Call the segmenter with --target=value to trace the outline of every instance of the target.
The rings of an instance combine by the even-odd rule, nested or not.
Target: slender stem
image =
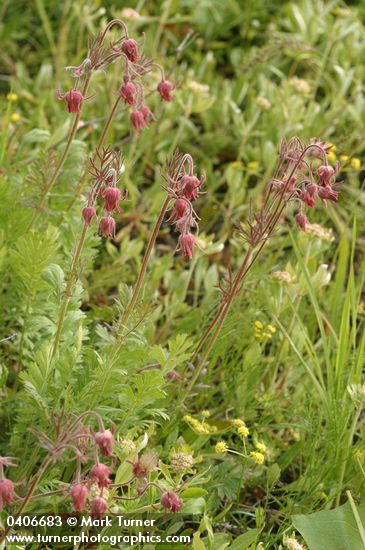
[[[47,196],[53,187],[57,180],[60,173],[65,162],[71,147],[74,138],[77,131],[78,124],[81,116],[81,112],[75,115],[75,117],[68,138],[65,148],[61,157],[55,169],[53,176],[45,187],[42,193],[39,201],[37,205],[33,216],[30,222],[28,229],[29,230],[33,227],[41,212],[44,206]],[[82,92],[82,95],[85,97],[90,83],[91,77],[91,72],[87,75]]]
[[[57,327],[53,345],[51,357],[53,358],[57,352],[61,336],[64,321],[65,317],[72,294],[74,282],[77,277],[77,268],[86,236],[88,226],[85,221],[84,223],[82,231],[77,248],[74,255],[72,260],[67,282],[65,291],[65,295],[58,318]]]
[[[119,321],[118,321],[116,329],[117,333],[118,333],[119,328],[125,324],[129,318],[132,311],[137,301],[140,294],[149,259],[157,238],[163,219],[165,215],[171,199],[168,194],[162,206],[152,234],[149,241],[143,260],[142,264],[137,280],[132,296],[128,305],[124,313]],[[117,349],[118,351],[120,346],[118,343]]]
[[[50,462],[52,458],[48,456],[44,460],[39,469],[37,474],[34,478],[29,489],[27,494],[16,513],[13,515],[14,521],[14,525],[18,518],[19,518],[26,506],[33,494],[35,490],[37,485]],[[0,545],[4,541],[9,533],[12,529],[12,526],[8,526],[5,530],[3,534],[0,539]]]

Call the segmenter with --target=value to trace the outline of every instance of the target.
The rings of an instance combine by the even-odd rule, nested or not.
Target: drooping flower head
[[[175,513],[179,512],[181,508],[183,503],[176,493],[169,491],[164,493],[163,494],[161,498],[161,503],[163,507],[172,512]]]
[[[110,483],[109,475],[111,472],[111,468],[102,463],[97,462],[90,470],[90,478],[97,481],[100,488],[107,488]]]
[[[130,119],[136,131],[139,132],[144,128],[147,126],[144,114],[139,110],[138,110],[131,112]]]
[[[84,97],[80,91],[72,89],[65,94],[57,93],[57,97],[62,100],[66,100],[67,104],[68,111],[69,113],[80,114],[80,110],[83,100],[84,102]]]
[[[101,454],[106,457],[111,456],[112,452],[112,444],[113,446],[114,439],[113,435],[110,430],[102,430],[104,431],[100,431],[95,434],[95,441],[100,450]]]
[[[184,258],[188,259],[192,259],[193,257],[193,250],[196,245],[196,239],[194,235],[190,233],[188,233],[180,235],[178,243],[178,250],[181,250],[182,253]]]
[[[120,212],[119,202],[121,198],[121,194],[120,190],[116,187],[108,187],[104,192],[103,194],[105,198],[105,208],[107,212],[111,212],[115,210],[118,212]]]
[[[5,504],[12,502],[15,496],[14,487],[14,485],[12,481],[4,477],[3,479],[0,479],[0,511],[2,510]]]
[[[204,179],[199,180],[196,176],[190,175],[185,175],[181,181],[181,186],[182,194],[186,199],[191,200],[195,200],[199,195],[199,189],[203,183]]]
[[[121,43],[121,49],[124,54],[125,54],[129,61],[133,62],[133,63],[137,61],[138,57],[138,44],[134,39],[128,38]]]
[[[96,216],[96,212],[94,208],[90,206],[86,206],[82,211],[82,214],[86,224],[87,225],[89,226],[94,216],[95,218]]]
[[[159,92],[160,96],[163,101],[168,101],[168,102],[173,100],[172,92],[174,88],[174,86],[172,83],[165,79],[164,79],[158,84],[157,89],[158,93]]]
[[[103,497],[97,496],[91,501],[90,505],[90,509],[91,517],[94,519],[101,519],[104,515],[107,509],[107,503]]]
[[[115,221],[113,217],[109,216],[106,216],[100,219],[99,230],[101,236],[106,237],[115,237]]]
[[[76,511],[80,511],[85,510],[87,497],[89,492],[87,487],[85,485],[78,483],[80,484],[73,485],[70,492],[71,497],[73,502],[73,506]]]
[[[304,230],[306,229],[306,226],[308,222],[308,219],[305,214],[301,213],[298,213],[296,217],[296,221],[299,227]]]
[[[150,472],[155,471],[157,467],[157,457],[155,453],[151,452],[148,452],[143,455],[135,462],[133,464],[132,470],[134,475],[138,478],[146,478]]]
[[[135,84],[131,81],[124,83],[121,87],[119,92],[121,97],[126,104],[132,105],[136,105],[137,101],[136,97],[135,96],[136,92],[136,88]]]

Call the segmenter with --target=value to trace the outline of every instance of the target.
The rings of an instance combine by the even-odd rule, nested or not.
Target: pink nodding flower
[[[314,207],[316,203],[315,198],[307,191],[303,193],[302,192],[301,198],[305,203],[308,207]]]
[[[109,475],[111,472],[111,468],[102,463],[97,462],[91,469],[90,472],[90,477],[93,479],[97,480],[98,484],[100,488],[104,488],[108,486],[110,483]]]
[[[12,481],[6,478],[4,478],[0,480],[0,511],[1,511],[6,503],[11,503],[15,496],[14,488],[14,485]]]
[[[318,187],[316,184],[312,183],[306,187],[307,194],[308,193],[311,197],[315,197],[316,196],[318,191]]]
[[[174,88],[174,85],[167,80],[164,79],[159,83],[157,87],[157,91],[159,92],[160,96],[163,101],[172,101],[173,99],[172,92]]]
[[[328,165],[322,165],[316,171],[319,177],[318,184],[322,186],[328,186],[332,183],[330,181],[332,177],[335,173],[335,169],[332,167]]]
[[[152,115],[151,111],[147,105],[143,105],[140,109],[140,113],[141,112],[145,122],[146,126],[147,126],[151,119]]]
[[[183,503],[176,493],[172,492],[166,492],[162,495],[161,499],[161,503],[163,507],[170,511],[174,513],[179,512],[181,508]]]
[[[138,57],[138,45],[136,41],[128,38],[122,42],[121,47],[122,52],[125,54],[129,61],[133,62],[137,61]]]
[[[112,447],[114,440],[113,435],[110,430],[106,430],[98,432],[95,435],[95,442],[99,448],[102,455],[106,457],[107,457],[111,456],[112,452]]]
[[[299,212],[296,217],[296,221],[299,227],[304,230],[306,229],[306,226],[308,222],[307,216]]]
[[[90,506],[91,517],[94,519],[101,519],[104,515],[107,509],[107,503],[104,498],[97,496],[91,501]]]
[[[182,379],[182,377],[176,370],[172,370],[168,372],[167,372],[165,376],[163,377],[167,380],[174,381],[178,381]]]
[[[82,94],[79,90],[71,90],[64,95],[59,95],[59,99],[65,99],[67,103],[68,111],[70,113],[80,114],[80,108],[84,99],[83,95]]]
[[[96,212],[94,208],[90,206],[86,206],[82,211],[82,213],[85,223],[89,226],[93,217],[96,217]]]
[[[176,222],[181,219],[185,217],[188,213],[190,209],[189,205],[187,201],[183,199],[177,199],[174,204],[171,213],[169,220],[169,221]]]
[[[116,187],[109,187],[104,191],[103,195],[105,198],[105,208],[107,212],[111,212],[111,211],[115,210],[118,212],[120,212],[119,202],[121,198],[121,194],[120,190]]]
[[[192,259],[193,255],[193,249],[196,244],[196,240],[194,235],[190,233],[185,233],[187,234],[180,235],[178,243],[178,250],[181,250],[184,258],[191,259]]]
[[[323,200],[329,200],[335,202],[337,201],[338,197],[338,192],[334,191],[330,186],[324,186],[326,187],[321,187],[318,192],[318,196]]]
[[[136,90],[134,83],[130,81],[131,82],[127,82],[121,86],[120,91],[120,95],[123,100],[126,104],[133,105],[135,105],[137,101],[135,96]]]
[[[143,113],[139,110],[136,111],[133,111],[130,116],[130,119],[136,131],[139,132],[144,128],[147,126]]]
[[[181,181],[181,186],[183,195],[186,199],[190,200],[194,200],[198,197],[199,193],[199,187],[204,183],[195,176],[184,175]]]
[[[89,492],[86,486],[82,484],[77,484],[72,486],[70,493],[73,502],[73,506],[76,511],[81,511],[85,509],[87,497]]]
[[[113,217],[109,216],[106,216],[100,219],[99,230],[101,236],[106,237],[115,237],[115,221]]]

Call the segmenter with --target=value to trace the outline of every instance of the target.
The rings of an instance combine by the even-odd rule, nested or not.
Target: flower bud
[[[88,490],[86,486],[82,484],[75,484],[77,485],[73,485],[70,492],[73,503],[73,506],[76,511],[81,511],[85,509],[87,496],[88,496]]]
[[[182,501],[175,492],[166,492],[162,495],[161,499],[161,503],[163,507],[170,511],[174,513],[179,512],[182,506]]]
[[[113,436],[110,430],[105,430],[103,431],[97,432],[95,435],[95,442],[99,448],[102,455],[106,457],[111,456],[112,452],[112,447],[114,440]]]
[[[128,59],[129,61],[133,62],[137,61],[138,57],[138,45],[136,41],[132,39],[127,39],[123,41],[121,45],[121,49]]]
[[[66,100],[68,108],[68,112],[71,113],[80,114],[80,108],[84,98],[81,92],[77,90],[70,90],[69,92],[65,94],[64,99]]]
[[[104,237],[115,237],[115,221],[113,217],[109,216],[105,216],[100,220],[99,229],[100,234]]]
[[[89,226],[93,217],[96,217],[96,213],[94,208],[90,206],[86,206],[82,211],[82,214],[86,224],[87,225]]]
[[[189,176],[187,175],[182,178],[181,183],[181,184],[183,195],[186,199],[190,200],[194,200],[198,197],[199,193],[199,188],[201,184],[199,180],[196,176]]]
[[[172,95],[172,91],[174,88],[173,84],[172,84],[167,80],[163,80],[158,84],[157,88],[157,92],[158,91],[162,100],[167,101],[172,101],[173,97]]]
[[[169,220],[170,221],[175,222],[179,220],[184,218],[190,209],[187,201],[183,199],[177,199],[174,203]]]
[[[123,100],[126,104],[133,105],[137,104],[136,103],[136,97],[135,99],[136,88],[133,82],[129,81],[122,85],[120,89],[120,95]]]
[[[14,485],[12,481],[6,478],[4,478],[0,480],[0,511],[4,508],[4,504],[12,502],[15,496],[14,487]]]
[[[111,211],[115,210],[120,213],[119,203],[118,205],[120,198],[121,200],[121,193],[119,189],[115,187],[109,187],[104,191],[103,195],[105,198],[105,208],[107,212],[111,212]]]
[[[190,233],[186,233],[186,234],[180,236],[179,239],[178,243],[179,245],[178,250],[181,250],[184,258],[191,259],[192,259],[193,255],[193,249],[196,244],[196,240],[194,235]]]
[[[296,221],[298,225],[301,229],[305,230],[308,220],[306,216],[304,214],[300,213],[296,215]]]
[[[330,182],[331,178],[335,173],[335,169],[332,167],[328,165],[322,165],[316,171],[319,177],[318,184],[321,185],[325,186],[330,185]]]
[[[316,203],[315,198],[313,198],[307,191],[303,193],[302,192],[301,198],[305,203],[308,207],[314,207]]]
[[[164,378],[167,380],[174,381],[178,381],[182,379],[182,377],[176,370],[172,370],[168,372],[167,372]]]
[[[136,131],[139,132],[144,128],[146,127],[146,123],[145,118],[143,114],[140,110],[136,110],[138,111],[133,111],[130,116],[130,119]]]
[[[104,515],[107,509],[107,502],[101,497],[97,496],[91,501],[90,505],[90,509],[91,517],[94,519],[101,519]]]
[[[111,471],[111,468],[106,466],[106,465],[101,463],[97,463],[91,468],[90,473],[90,477],[98,482],[99,487],[102,488],[106,488],[110,483],[109,475]]]

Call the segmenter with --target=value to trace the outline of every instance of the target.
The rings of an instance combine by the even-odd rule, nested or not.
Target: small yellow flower
[[[335,162],[337,157],[336,156],[335,152],[332,150],[331,150],[327,153],[327,157],[330,162]]]
[[[219,441],[215,446],[215,452],[220,454],[224,454],[227,453],[228,449],[228,445],[223,441]]]
[[[342,155],[341,154],[340,159],[342,162],[347,162],[349,160],[349,156],[347,155]]]
[[[251,451],[250,453],[250,457],[254,460],[256,464],[262,465],[263,464],[265,459],[264,455],[260,452],[255,451]]]
[[[244,438],[247,438],[249,434],[249,430],[245,424],[244,426],[240,426],[237,431],[240,436]]]
[[[250,161],[252,162],[248,162],[247,167],[249,170],[253,170],[254,171],[258,169],[259,167],[259,163],[256,161]]]
[[[210,416],[210,411],[208,410],[203,410],[201,413],[204,418],[209,418]]]
[[[256,320],[254,324],[255,328],[256,328],[260,330],[263,328],[263,324],[259,321],[257,319],[257,322]]]
[[[263,336],[268,339],[272,339],[272,335],[270,333],[266,332],[265,333],[264,331]]]
[[[269,324],[267,327],[270,332],[274,334],[275,332],[276,334],[276,329],[273,325]]]
[[[192,418],[190,415],[185,415],[183,418],[184,421],[187,422],[191,422]]]
[[[234,419],[230,422],[232,422],[232,425],[240,427],[243,426],[245,426],[245,422],[243,420],[239,419]]]
[[[256,448],[259,449],[257,450],[264,454],[267,452],[267,448],[265,444],[261,442],[259,442],[256,444]]]
[[[242,169],[243,165],[242,162],[238,161],[235,161],[230,164],[231,168],[236,169]]]
[[[355,170],[359,170],[361,167],[361,160],[359,158],[355,158],[355,157],[351,159],[350,166]]]
[[[328,146],[326,147],[329,147],[331,152],[335,153],[337,150],[337,146],[331,143],[330,143],[326,145]]]
[[[17,113],[12,113],[10,117],[11,122],[15,123],[21,120],[21,116]]]
[[[7,98],[9,102],[13,102],[17,101],[18,97],[17,94],[13,93],[9,93],[7,96]]]

